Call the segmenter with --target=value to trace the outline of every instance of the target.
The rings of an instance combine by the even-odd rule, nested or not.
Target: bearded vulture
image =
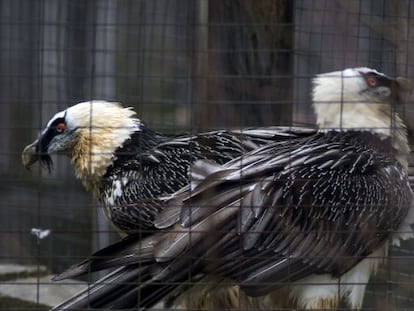
[[[169,136],[163,135],[146,127],[131,108],[124,108],[118,103],[95,100],[77,104],[55,114],[41,133],[38,139],[24,149],[22,156],[24,167],[29,168],[38,160],[51,171],[53,163],[50,154],[63,154],[69,157],[74,167],[77,178],[81,180],[83,186],[97,198],[104,207],[105,215],[118,231],[124,234],[130,234],[140,231],[154,229],[153,220],[162,207],[158,204],[157,197],[174,193],[189,183],[189,167],[195,160],[206,159],[221,164],[269,142],[312,132],[312,129],[294,132],[288,128],[261,128],[233,131],[221,130],[191,135]]]
[[[396,110],[402,92],[410,89],[407,80],[400,78],[395,79],[368,68],[354,68],[317,75],[313,81],[313,105],[319,130],[313,133],[272,142],[244,153],[240,156],[221,165],[206,159],[193,160],[191,184],[173,194],[160,199],[162,206],[151,221],[158,230],[140,239],[127,238],[98,252],[87,261],[69,270],[62,278],[85,273],[85,266],[102,268],[120,267],[87,290],[56,306],[53,310],[73,310],[83,307],[110,309],[136,308],[142,310],[166,299],[183,308],[200,309],[204,299],[214,299],[218,310],[220,301],[212,296],[217,288],[225,288],[222,304],[225,308],[237,307],[237,302],[248,310],[255,308],[265,310],[281,308],[322,309],[337,308],[340,300],[345,300],[353,309],[360,309],[369,277],[386,257],[388,244],[412,237],[411,225],[414,221],[412,195],[407,172],[407,158],[409,151],[406,129]],[[241,294],[231,295],[239,289]]]

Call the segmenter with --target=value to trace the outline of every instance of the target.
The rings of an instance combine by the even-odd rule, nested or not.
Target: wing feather
[[[291,139],[265,146],[227,163],[220,168],[206,166],[197,172],[208,176],[198,181],[193,190],[182,192],[171,200],[160,214],[170,216],[156,244],[151,246],[151,255],[157,262],[157,268],[150,271],[154,280],[165,281],[167,277],[181,278],[190,265],[194,274],[211,272],[237,281],[249,295],[263,295],[287,282],[293,282],[314,273],[329,273],[335,276],[340,276],[381,245],[399,225],[407,213],[412,197],[407,176],[390,150],[391,143],[368,135],[364,137],[351,132],[318,134],[311,137]],[[183,207],[177,206],[177,197],[184,200]],[[195,166],[207,164],[200,161]],[[268,283],[258,286],[258,282]],[[180,271],[176,277],[174,271]]]
[[[222,263],[216,272],[240,281],[249,293],[264,293],[252,283],[274,280],[289,275],[289,280],[293,281],[315,272],[339,275],[347,271],[366,255],[374,251],[390,234],[406,213],[411,199],[408,178],[391,153],[383,150],[375,145],[358,140],[350,134],[341,134],[340,140],[334,133],[328,137],[320,135],[310,141],[306,141],[277,144],[252,153],[254,161],[247,156],[241,160],[225,164],[220,176],[214,171],[185,202],[186,208],[201,206],[203,202],[214,210],[216,202],[221,214],[226,209],[220,196],[231,197],[235,203],[238,197],[240,206],[222,218],[235,224],[230,240],[226,240],[226,249],[218,249]],[[206,213],[196,217],[191,225],[198,233],[201,228],[198,224],[204,222],[201,217],[210,218]],[[185,252],[190,248],[188,244],[180,246],[180,252]],[[375,141],[375,137],[368,137],[380,145],[384,145],[384,141]],[[213,225],[207,232],[213,232],[219,228]],[[234,259],[241,258],[239,265],[234,266]],[[210,237],[219,243],[220,237]],[[290,148],[297,148],[292,152],[286,152]],[[240,163],[248,163],[247,167],[241,166]],[[268,289],[276,287],[269,285]]]

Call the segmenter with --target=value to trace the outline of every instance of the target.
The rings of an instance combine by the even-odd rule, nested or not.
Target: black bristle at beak
[[[50,175],[53,169],[53,162],[51,158],[48,154],[41,154],[40,157],[40,162],[42,167],[47,168],[47,169]]]
[[[22,162],[25,168],[29,170],[32,166],[35,163],[39,161],[42,168],[47,168],[49,174],[52,172],[53,168],[53,162],[50,156],[50,155],[45,152],[41,152],[39,149],[38,139],[31,144],[25,147],[22,153]]]

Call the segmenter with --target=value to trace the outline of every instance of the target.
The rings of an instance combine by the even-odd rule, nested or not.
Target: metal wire
[[[414,36],[411,28],[414,22],[414,8],[410,1],[270,0],[257,1],[239,0],[93,0],[1,0],[0,5],[0,132],[0,207],[0,263],[6,268],[0,275],[0,310],[46,310],[45,305],[55,305],[60,299],[44,291],[46,286],[59,288],[62,284],[48,281],[50,275],[59,272],[119,238],[117,234],[107,223],[98,204],[80,185],[68,160],[56,157],[54,170],[49,174],[39,167],[27,172],[21,164],[20,154],[24,146],[33,141],[53,114],[78,102],[95,98],[121,102],[125,106],[133,106],[141,119],[154,128],[166,133],[197,132],[204,129],[280,125],[314,125],[314,119],[310,104],[310,77],[317,73],[359,66],[373,67],[388,74],[414,78]],[[363,310],[414,310],[414,272],[413,267],[414,245],[411,239],[390,250],[391,258],[369,283]],[[413,109],[403,111],[409,127],[414,126]],[[51,231],[42,238],[31,233],[33,228]],[[69,284],[96,280],[95,274]],[[412,103],[412,95],[406,101]]]

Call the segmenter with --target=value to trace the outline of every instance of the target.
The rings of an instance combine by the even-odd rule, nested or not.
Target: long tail
[[[53,308],[50,310],[86,310],[97,309],[102,310],[121,309],[144,310],[166,299],[173,290],[180,286],[180,281],[186,277],[184,273],[176,273],[184,270],[180,261],[169,264],[157,263],[152,254],[152,250],[158,235],[153,236],[142,239],[138,236],[131,236],[97,252],[88,259],[71,267],[64,272],[54,277],[54,280],[62,280],[109,268],[117,268],[117,269]]]
[[[175,282],[167,283],[158,281],[152,278],[150,271],[150,266],[141,267],[136,266],[128,266],[119,268],[101,279],[92,284],[85,289],[52,308],[51,311],[72,310],[89,310],[93,309],[106,310],[125,310],[129,309],[134,310],[144,310],[151,307],[165,299],[174,290],[179,286],[179,282]]]

